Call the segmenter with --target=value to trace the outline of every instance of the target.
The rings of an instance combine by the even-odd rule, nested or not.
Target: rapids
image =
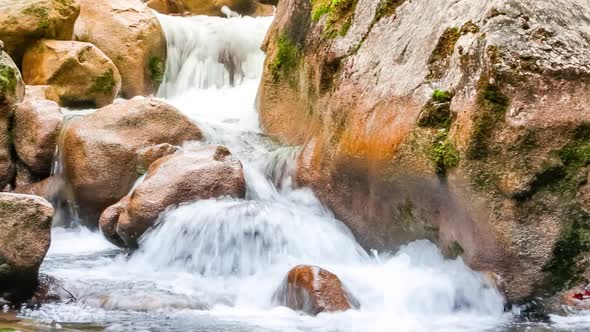
[[[260,128],[254,104],[265,55],[259,49],[272,18],[230,17],[232,18],[159,16],[168,41],[167,70],[158,96],[174,105],[200,125],[209,143],[224,144],[243,161],[247,185],[247,198],[243,200],[224,198],[194,202],[169,210],[161,216],[160,225],[143,236],[139,250],[131,255],[109,244],[100,234],[81,227],[62,228],[60,224],[54,226],[52,245],[41,271],[60,278],[77,299],[76,303],[47,305],[38,310],[22,310],[20,315],[42,325],[42,330],[127,331],[507,331],[515,329],[512,313],[504,312],[504,300],[482,274],[470,270],[461,260],[446,260],[432,243],[424,241],[413,242],[395,253],[367,253],[358,245],[348,229],[323,206],[309,189],[293,187],[292,179],[298,147],[282,147],[264,136]],[[289,269],[298,264],[314,264],[334,272],[360,301],[361,310],[310,317],[271,304],[271,297]],[[54,168],[59,172],[59,154]],[[558,325],[569,324],[556,318]]]

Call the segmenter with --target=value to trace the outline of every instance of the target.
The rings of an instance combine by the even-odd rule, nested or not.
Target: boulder
[[[63,117],[60,106],[53,101],[45,99],[44,93],[38,89],[27,89],[24,102],[20,103],[15,109],[13,121],[12,136],[14,147],[19,159],[36,175],[43,178],[49,176],[51,170],[53,158],[57,145],[58,138],[63,124]]]
[[[150,165],[157,160],[168,155],[174,154],[181,149],[179,146],[176,146],[166,143],[155,145],[138,150],[138,172],[144,174],[146,173]]]
[[[116,232],[128,247],[135,247],[138,239],[144,232],[155,224],[160,214],[170,207],[201,199],[208,199],[226,196],[237,198],[245,198],[246,188],[241,162],[223,146],[211,145],[186,150],[160,159],[151,165],[145,178],[128,197],[115,208],[116,212],[111,209],[107,209],[107,215],[113,215],[119,214]],[[103,214],[104,220],[110,220],[108,229],[112,230],[112,223],[113,217],[108,217]],[[103,231],[108,227],[102,227]]]
[[[122,213],[124,213],[129,204],[130,196],[125,196],[122,200],[104,210],[100,217],[99,221],[99,225],[100,229],[107,240],[117,246],[122,247],[126,247],[125,241],[118,235],[117,230],[119,219]]]
[[[112,103],[119,92],[121,85],[121,76],[112,61],[100,50],[95,46],[89,43],[72,41],[41,40],[28,49],[24,56],[23,63],[23,76],[26,83],[32,85],[51,85],[59,97],[61,105],[70,106],[83,106],[87,105],[101,107]]]
[[[0,51],[0,191],[11,183],[15,175],[15,166],[11,154],[10,123],[13,113],[15,105],[23,100],[25,92],[25,86],[19,70],[8,54]]]
[[[163,78],[167,49],[165,37],[159,22],[148,7],[140,0],[106,0],[102,1],[88,0],[80,0],[81,9],[79,18],[76,22],[75,31],[76,39],[94,44],[108,56],[116,65],[122,78],[121,94],[126,98],[131,98],[138,95],[148,95],[155,94]]]
[[[17,185],[15,189],[12,191],[13,193],[30,195],[39,196],[49,201],[53,201],[60,191],[63,186],[63,178],[56,176],[50,176],[41,181],[33,183]]]
[[[590,147],[590,36],[590,8],[585,0],[560,0],[549,3],[541,0],[461,0],[450,5],[437,1],[391,1],[369,0],[332,2],[328,7],[322,2],[299,0],[281,0],[264,44],[267,56],[258,98],[261,124],[267,133],[285,143],[304,146],[298,159],[297,182],[312,188],[319,198],[343,220],[366,249],[395,250],[401,245],[424,237],[437,243],[446,252],[459,252],[467,264],[476,270],[495,272],[504,282],[508,301],[518,301],[535,295],[552,293],[579,277],[578,268],[571,267],[589,252],[590,233],[583,226],[590,216],[584,206],[589,200],[575,199],[580,187],[585,185],[590,155],[585,153]]]
[[[25,304],[26,307],[34,309],[42,305],[52,303],[72,303],[76,301],[76,299],[71,292],[66,289],[62,281],[54,277],[44,274],[40,274],[38,280],[38,286],[31,299],[27,300]]]
[[[51,232],[51,226],[54,210],[50,203],[41,197],[16,194],[0,193],[0,202],[0,248],[0,297],[12,302],[19,302],[29,298],[37,288],[39,268],[49,248]]]
[[[64,168],[68,186],[76,199],[81,215],[89,225],[96,226],[101,212],[127,195],[138,177],[138,151],[150,146],[165,143],[180,145],[186,141],[196,141],[202,139],[201,131],[193,122],[172,106],[156,99],[137,98],[107,106],[87,116],[73,120],[64,133]]]
[[[150,0],[146,2],[147,6],[156,11],[163,14],[180,14],[186,12],[186,10],[182,1],[183,0]]]
[[[5,51],[20,65],[23,54],[28,47],[39,39],[47,39],[70,40],[73,38],[74,25],[79,13],[79,6],[76,0],[0,0],[0,38],[3,42]]]
[[[279,287],[273,297],[275,304],[288,307],[294,310],[304,312],[311,315],[316,315],[322,312],[332,312],[345,311],[351,309],[359,309],[359,302],[347,291],[338,277],[332,273],[317,266],[300,265],[290,270],[286,278]]]

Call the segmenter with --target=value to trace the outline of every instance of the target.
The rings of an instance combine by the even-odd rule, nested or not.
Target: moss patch
[[[90,88],[88,92],[91,93],[100,93],[108,95],[112,93],[116,85],[116,82],[113,75],[114,73],[112,69],[109,69],[99,76],[93,79],[93,84]]]
[[[494,85],[487,85],[479,90],[477,101],[478,110],[473,120],[473,128],[471,142],[467,152],[467,158],[474,160],[486,158],[489,152],[488,140],[497,124],[503,121],[506,112],[510,102],[508,98],[503,94],[498,86]]]
[[[277,45],[277,53],[274,60],[271,64],[271,72],[274,79],[277,80],[283,75],[285,77],[290,77],[295,71],[298,66],[301,53],[300,49],[291,40],[286,34],[282,34],[279,38]]]
[[[450,107],[450,103],[453,95],[447,91],[435,90],[431,99],[424,106],[421,111],[418,123],[419,127],[425,127],[443,129],[449,130],[452,122],[452,115]]]
[[[27,8],[23,11],[24,14],[29,15],[36,16],[38,20],[37,22],[39,31],[40,30],[44,30],[48,29],[50,24],[49,21],[49,12],[47,8],[45,7],[40,6],[36,5],[34,5]]]
[[[16,90],[18,74],[14,68],[5,64],[0,63],[0,102],[6,101],[6,95],[10,95],[14,94]]]
[[[155,88],[159,87],[163,81],[165,69],[165,62],[160,58],[156,56],[151,56],[148,62],[148,69],[150,77]]]
[[[325,38],[333,38],[346,35],[349,29],[352,24],[352,20],[354,16],[354,11],[356,7],[357,0],[312,0],[312,20],[318,22],[323,16],[328,15],[325,27],[324,34]]]
[[[440,37],[434,49],[429,58],[428,62],[429,70],[428,79],[438,79],[442,78],[449,63],[449,57],[453,54],[456,42],[457,42],[461,35],[461,30],[457,27],[452,27],[446,29]]]
[[[454,258],[456,258],[463,255],[464,254],[464,250],[460,243],[456,241],[453,241],[449,246],[447,249],[449,257]]]
[[[435,166],[437,174],[444,176],[448,170],[453,168],[459,165],[460,160],[460,156],[459,152],[456,148],[451,140],[449,139],[447,130],[444,129],[436,136],[435,141],[431,147],[429,155]]]

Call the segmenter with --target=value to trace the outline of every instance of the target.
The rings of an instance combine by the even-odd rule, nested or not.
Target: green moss
[[[406,1],[404,0],[382,0],[377,7],[374,18],[375,23],[376,22],[380,20],[380,19],[384,17],[393,15],[398,7]]]
[[[12,328],[0,328],[0,332],[17,332],[17,330]]]
[[[287,77],[291,75],[295,70],[298,66],[301,53],[298,47],[291,40],[286,34],[282,34],[279,38],[277,46],[277,53],[275,58],[271,65],[271,72],[274,79],[277,80],[283,75]]]
[[[164,60],[156,56],[151,56],[148,62],[148,69],[150,76],[155,88],[159,87],[159,86],[163,81],[165,69],[165,65]]]
[[[464,254],[464,250],[460,243],[456,241],[453,241],[449,246],[447,250],[448,251],[448,255],[452,258],[456,258],[463,255]]]
[[[437,174],[442,175],[446,174],[446,171],[455,167],[459,164],[460,160],[460,156],[459,152],[456,148],[452,142],[448,137],[448,130],[442,130],[437,136],[434,143],[431,147],[429,155],[435,166]]]
[[[346,35],[352,24],[352,20],[354,15],[354,10],[356,6],[357,0],[312,0],[312,20],[318,22],[323,16],[328,15],[325,27],[324,34],[325,38],[333,38]]]
[[[442,78],[448,66],[449,58],[454,52],[455,45],[461,35],[461,30],[457,27],[452,27],[446,29],[441,36],[429,58],[428,62],[429,70],[428,79],[438,79]]]
[[[109,69],[99,76],[93,79],[93,84],[90,88],[88,92],[91,93],[100,93],[108,95],[112,93],[116,85],[116,82],[113,75],[114,73],[112,69]]]
[[[0,63],[0,103],[4,100],[6,95],[14,94],[16,90],[18,74],[16,70],[12,67],[2,63]]]
[[[419,127],[425,127],[443,129],[449,130],[452,122],[452,113],[450,107],[450,102],[452,98],[452,93],[445,91],[435,90],[431,99],[426,103],[422,109],[418,123]]]
[[[38,18],[38,22],[37,22],[39,31],[40,30],[45,30],[50,27],[48,26],[50,25],[49,20],[49,12],[47,8],[40,6],[34,5],[27,8],[23,11],[24,14],[36,16]]]
[[[478,110],[473,120],[473,126],[471,143],[467,153],[468,158],[474,160],[486,158],[489,153],[488,140],[497,124],[503,120],[509,105],[510,101],[501,91],[498,86],[492,85],[487,85],[480,89],[477,99]]]

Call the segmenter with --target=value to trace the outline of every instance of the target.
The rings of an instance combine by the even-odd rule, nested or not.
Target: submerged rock
[[[27,195],[0,193],[0,297],[12,302],[18,303],[31,297],[38,284],[38,276],[39,268],[48,250],[50,244],[51,226],[54,210],[50,203],[41,197]]]
[[[12,136],[14,147],[19,159],[36,175],[40,177],[45,177],[49,176],[51,170],[53,157],[56,149],[58,139],[63,123],[63,117],[60,106],[53,101],[45,99],[45,93],[36,89],[27,89],[24,102],[20,103],[15,109],[13,121]]]
[[[138,174],[138,151],[147,147],[163,143],[179,145],[186,141],[197,141],[202,139],[201,131],[193,122],[172,106],[159,100],[139,98],[110,105],[82,118],[73,120],[64,133],[64,166],[69,187],[79,205],[82,218],[91,225],[96,226],[101,212],[127,195],[135,182],[141,174]]]
[[[72,293],[65,288],[63,282],[54,277],[44,274],[40,274],[38,280],[38,285],[31,299],[27,300],[25,306],[35,308],[45,304],[56,303],[71,303],[76,301],[76,299]]]
[[[156,93],[163,78],[167,50],[165,37],[159,22],[148,7],[140,0],[106,0],[102,1],[88,0],[80,0],[80,18],[76,21],[75,32],[76,39],[94,44],[112,60],[118,69],[122,79],[121,93],[125,99],[140,95],[146,96]]]
[[[118,240],[112,232],[113,228],[113,220],[118,217],[116,232],[119,237],[124,240],[126,246],[133,247],[137,245],[137,240],[145,231],[156,223],[160,214],[170,207],[197,200],[215,198],[225,196],[237,198],[245,198],[246,188],[241,162],[223,146],[211,145],[197,148],[187,149],[175,154],[159,159],[151,165],[142,183],[137,186],[133,192],[116,205],[107,209],[101,218],[101,228],[107,237],[114,240],[115,245]]]
[[[74,25],[79,13],[79,6],[77,0],[0,0],[0,38],[3,42],[5,51],[20,65],[22,57],[29,46],[38,40],[45,39],[72,40],[73,35]]]
[[[473,269],[497,273],[504,281],[509,301],[525,299],[541,288],[554,293],[579,271],[570,267],[589,251],[590,232],[582,226],[589,217],[584,199],[574,202],[580,186],[585,184],[590,146],[590,56],[590,8],[585,0],[564,0],[550,3],[540,0],[463,0],[452,3],[425,0],[409,1],[368,0],[333,2],[327,7],[321,2],[298,0],[280,0],[274,22],[263,45],[267,55],[258,97],[261,122],[266,132],[289,144],[305,146],[298,161],[297,181],[308,186],[348,225],[364,248],[391,250],[422,237],[433,240],[446,252],[460,254]]]
[[[121,77],[117,68],[105,54],[95,46],[89,43],[72,41],[42,40],[33,45],[25,54],[23,61],[23,76],[26,83],[32,85],[51,85],[59,97],[61,105],[70,106],[87,105],[101,107],[112,103],[119,92],[121,85]]]
[[[351,309],[359,309],[359,302],[347,291],[338,277],[332,273],[319,267],[313,266],[301,265],[290,270],[286,278],[273,297],[274,302],[278,305],[285,306],[297,311],[301,311],[311,315],[316,315],[322,312],[330,312],[345,311]]]

